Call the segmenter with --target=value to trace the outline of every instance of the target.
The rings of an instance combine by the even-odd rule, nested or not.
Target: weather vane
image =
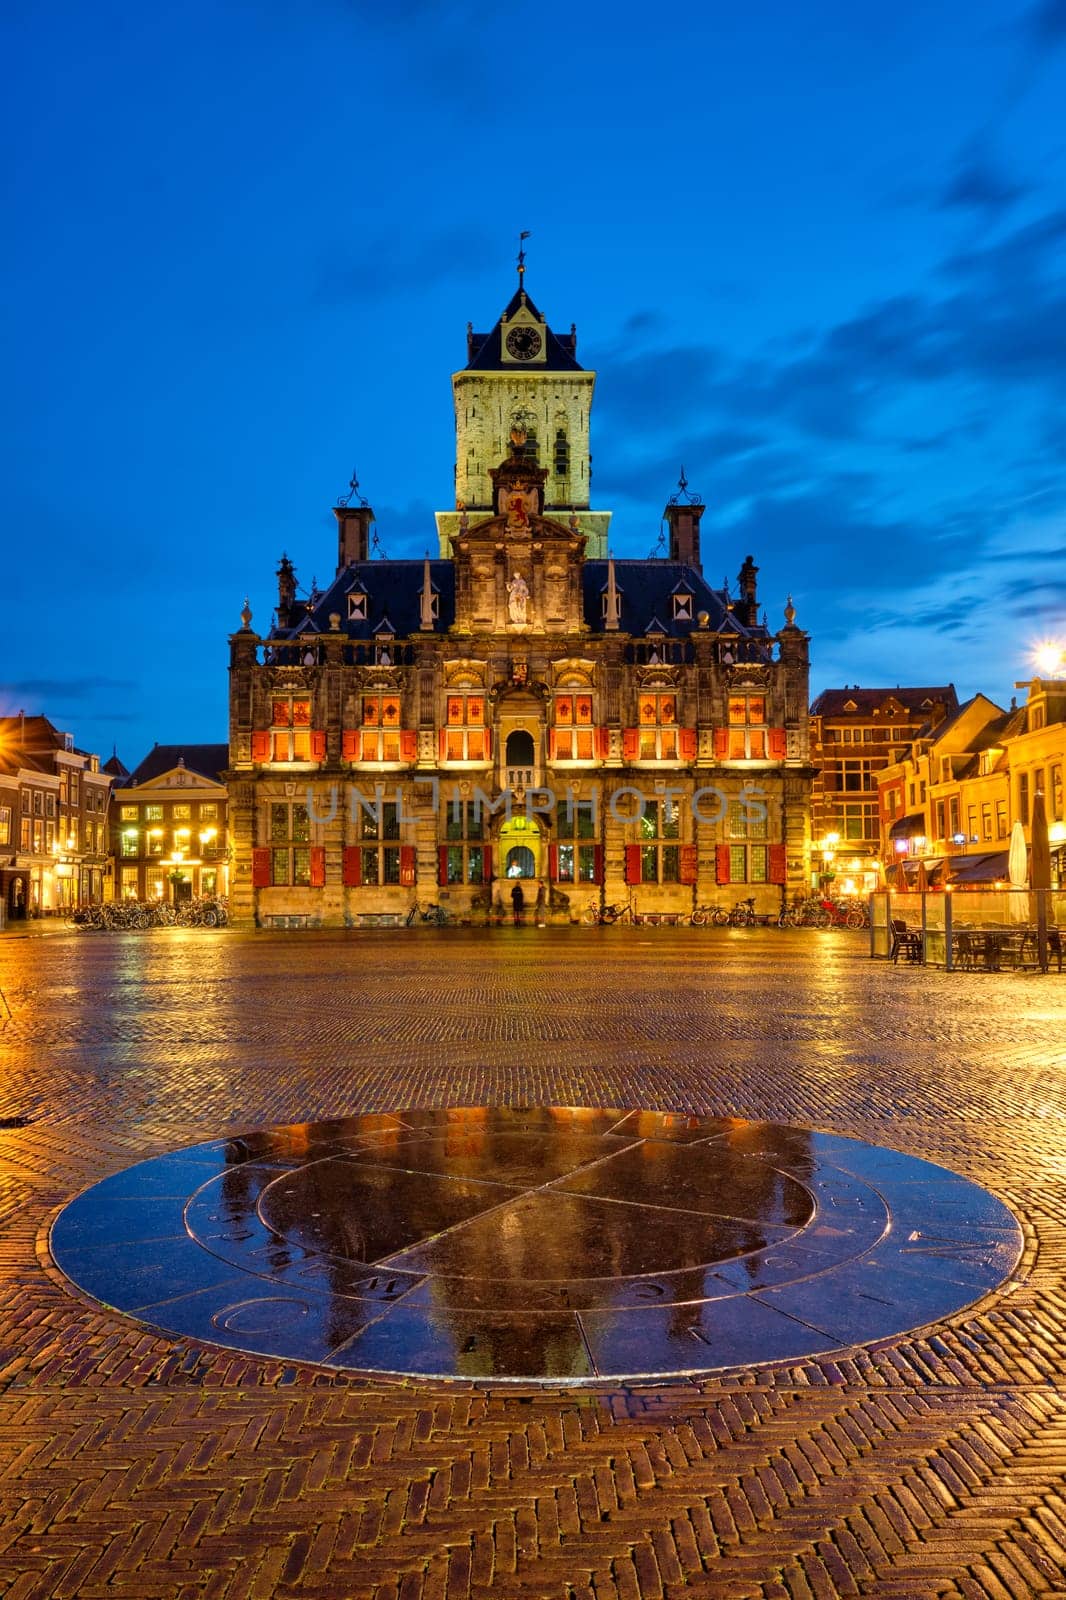
[[[520,232],[520,243],[517,261],[520,287],[523,283],[525,268],[525,258],[524,241],[531,236],[531,231],[528,230]]]

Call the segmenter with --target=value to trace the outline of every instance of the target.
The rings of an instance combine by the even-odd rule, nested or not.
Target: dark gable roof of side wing
[[[129,780],[131,786],[155,779],[184,763],[185,769],[218,782],[224,781],[221,775],[229,766],[229,754],[227,744],[157,744],[134,770]]]
[[[948,685],[924,687],[849,688],[824,690],[813,702],[810,709],[812,715],[828,717],[848,715],[870,716],[890,700],[895,700],[912,713],[929,710],[938,702],[942,702],[947,712],[958,709],[958,701],[954,685]],[[857,709],[849,712],[844,708],[853,702]]]

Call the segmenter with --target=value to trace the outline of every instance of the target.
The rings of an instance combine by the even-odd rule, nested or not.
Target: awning
[[[979,883],[1008,879],[1008,851],[997,852],[954,858],[950,863],[949,877],[951,882],[956,884]]]
[[[889,831],[889,838],[909,838],[922,836],[925,832],[925,818],[923,813],[907,814],[893,823]]]

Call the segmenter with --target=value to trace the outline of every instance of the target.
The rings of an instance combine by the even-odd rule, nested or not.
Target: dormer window
[[[693,604],[693,596],[687,592],[676,592],[673,597],[673,616],[675,621],[691,621],[693,614],[692,608]]]
[[[348,594],[348,621],[365,621],[367,616],[367,596],[365,592],[355,591]]]

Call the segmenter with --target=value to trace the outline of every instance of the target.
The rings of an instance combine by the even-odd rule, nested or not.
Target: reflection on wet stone
[[[52,1252],[63,1271],[94,1296],[171,1332],[269,1355],[383,1372],[558,1382],[678,1374],[801,1357],[903,1331],[959,1310],[1003,1281],[1019,1259],[1021,1231],[1002,1203],[961,1177],[902,1154],[798,1128],[651,1111],[535,1107],[422,1109],[262,1130],[159,1157],[105,1180],[69,1205],[52,1228]]]

